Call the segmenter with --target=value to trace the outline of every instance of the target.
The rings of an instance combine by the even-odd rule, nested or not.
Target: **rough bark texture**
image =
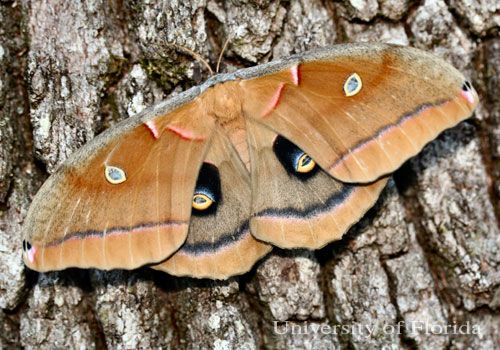
[[[295,0],[284,2],[264,0],[122,1],[89,0],[83,3],[62,0],[0,1],[0,348],[108,348],[112,349],[173,348],[252,349],[256,348],[333,349],[407,348],[440,349],[498,349],[500,326],[499,249],[500,141],[500,6],[497,0],[345,0],[341,1]],[[474,117],[439,137],[397,172],[374,209],[340,241],[316,252],[275,250],[248,274],[222,282],[178,278],[145,269],[109,272],[76,270],[42,274],[27,271],[22,264],[20,228],[31,199],[43,180],[71,153],[106,127],[206,78],[209,72],[185,50],[195,51],[214,65],[227,37],[231,38],[221,63],[226,72],[318,46],[350,41],[381,41],[408,44],[435,52],[466,73],[479,91],[482,102]]]

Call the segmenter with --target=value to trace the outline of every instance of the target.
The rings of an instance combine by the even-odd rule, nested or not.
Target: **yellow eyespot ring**
[[[121,169],[117,167],[113,166],[110,166],[106,165],[105,168],[105,177],[108,182],[112,184],[118,184],[122,183],[126,181],[126,176],[125,172]]]
[[[315,168],[316,164],[316,163],[308,154],[304,153],[305,154],[302,154],[298,160],[296,168],[296,171],[300,173],[307,173],[311,171]]]
[[[352,73],[346,80],[343,86],[343,88],[344,92],[347,97],[353,96],[359,93],[362,88],[362,81],[360,77],[357,73]]]
[[[193,195],[192,206],[194,209],[202,211],[207,209],[213,204],[213,200],[208,196],[204,194],[200,193],[197,193]]]

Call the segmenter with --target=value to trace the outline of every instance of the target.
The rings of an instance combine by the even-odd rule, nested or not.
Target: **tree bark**
[[[496,349],[500,343],[499,203],[500,189],[500,38],[500,8],[496,0],[377,0],[353,1],[292,0],[285,2],[265,0],[119,1],[90,0],[83,2],[58,0],[0,1],[0,348],[88,348],[131,349],[145,348],[200,349],[251,349],[263,347],[281,349],[408,349]],[[32,197],[47,176],[73,152],[105,128],[209,77],[209,71],[186,50],[196,52],[214,66],[226,38],[231,38],[222,58],[222,71],[230,71],[316,47],[342,42],[379,41],[407,44],[435,52],[468,75],[480,94],[481,103],[474,117],[445,133],[397,171],[375,207],[341,240],[316,252],[275,250],[247,274],[221,282],[174,277],[145,268],[132,271],[71,270],[41,274],[26,270],[21,259],[21,226]]]

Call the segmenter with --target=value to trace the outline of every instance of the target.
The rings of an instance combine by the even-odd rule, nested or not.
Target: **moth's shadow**
[[[92,281],[92,289],[108,288],[109,286],[118,287],[125,285],[134,285],[139,282],[151,283],[165,292],[172,293],[178,292],[190,288],[196,289],[211,288],[219,286],[228,286],[232,281],[232,279],[224,280],[199,279],[195,278],[174,276],[163,272],[152,269],[146,266],[132,270],[118,270],[106,271],[94,270]]]
[[[422,152],[413,159],[420,171],[437,166],[442,159],[447,158],[454,157],[459,149],[467,146],[476,136],[477,128],[475,119],[471,119],[443,132],[437,139],[426,146]],[[372,225],[373,221],[381,210],[384,208],[384,203],[391,194],[386,187],[374,206],[370,209],[358,223],[351,227],[341,240],[333,242],[323,248],[316,251],[316,256],[322,267],[339,254],[347,249],[350,244],[368,227]],[[408,194],[417,181],[417,173],[409,160],[400,167],[393,175],[394,183],[398,193],[404,197],[408,196],[413,197],[414,193]],[[393,186],[389,181],[388,186]]]
[[[109,288],[118,288],[126,286],[133,286],[140,282],[151,283],[163,291],[168,293],[177,292],[190,288],[198,289],[203,288],[213,288],[219,286],[226,286],[233,282],[236,278],[230,278],[226,280],[215,280],[173,276],[163,272],[154,270],[146,266],[132,270],[112,270],[108,271],[93,269],[89,269],[69,268],[61,271],[41,273],[25,268],[26,282],[26,289],[31,290],[37,285],[41,288],[50,288],[56,285],[66,288],[80,288],[84,294],[95,294],[99,290],[105,290]]]
[[[343,236],[340,240],[332,242],[320,249],[315,251],[315,256],[322,267],[346,250],[347,250],[351,243],[368,227],[372,225],[373,221],[381,209],[388,195],[387,187],[382,192],[374,206],[366,212],[366,213],[359,222],[353,225]]]
[[[437,139],[428,144],[424,148],[419,154],[402,165],[394,174],[394,179],[399,192],[403,195],[407,194],[409,189],[415,184],[417,175],[414,168],[411,163],[414,163],[419,171],[423,171],[430,168],[437,167],[442,160],[447,158],[454,157],[460,149],[465,147],[477,137],[477,131],[479,127],[476,119],[469,119],[446,131],[439,135]]]

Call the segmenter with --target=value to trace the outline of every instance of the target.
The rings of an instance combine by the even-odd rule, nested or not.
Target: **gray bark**
[[[500,185],[500,38],[500,6],[496,0],[423,0],[384,0],[348,1],[294,0],[287,2],[263,0],[123,1],[90,0],[83,3],[62,0],[0,1],[0,348],[108,348],[112,349],[167,348],[251,349],[255,348],[338,349],[402,348],[441,349],[498,348],[500,341],[499,207]],[[229,71],[316,47],[340,42],[363,41],[397,42],[429,50],[447,59],[472,79],[482,101],[473,118],[444,133],[398,171],[373,209],[341,240],[317,252],[275,250],[248,274],[222,282],[178,278],[147,269],[107,272],[74,269],[44,274],[27,271],[22,263],[20,228],[31,199],[45,178],[69,155],[102,130],[156,102],[204,80],[209,74],[202,64],[177,46],[197,52],[213,65],[226,38],[231,38],[222,61],[223,70]],[[418,325],[420,321],[433,329],[397,329],[398,325]],[[463,326],[461,333],[452,326]]]

